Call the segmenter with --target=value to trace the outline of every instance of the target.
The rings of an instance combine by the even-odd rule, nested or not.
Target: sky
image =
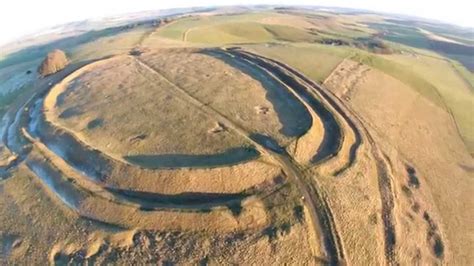
[[[474,27],[473,4],[468,0],[356,0],[296,0],[290,1],[272,0],[242,0],[238,1],[230,0],[175,0],[171,1],[149,0],[78,0],[74,1],[60,0],[1,0],[0,5],[0,45],[13,41],[18,38],[55,25],[92,18],[96,18],[141,11],[185,7],[231,5],[253,5],[257,4],[296,5],[309,5],[343,7],[355,8],[409,15],[433,19],[468,27]]]

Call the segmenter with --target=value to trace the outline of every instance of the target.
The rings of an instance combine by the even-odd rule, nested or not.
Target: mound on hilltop
[[[53,74],[63,69],[67,66],[68,62],[67,56],[66,55],[62,50],[56,49],[48,54],[44,60],[42,62],[39,68],[38,69],[39,74],[43,77]]]

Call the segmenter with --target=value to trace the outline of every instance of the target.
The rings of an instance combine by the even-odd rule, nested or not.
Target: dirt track
[[[266,67],[270,70],[275,70],[276,65],[293,74],[304,81],[311,88],[319,93],[320,97],[324,99],[349,125],[356,137],[356,141],[352,146],[350,150],[350,161],[341,171],[351,167],[354,162],[357,150],[362,143],[362,133],[366,136],[370,145],[378,173],[379,183],[379,188],[382,204],[382,217],[384,228],[384,232],[385,254],[387,263],[392,264],[397,264],[397,258],[395,253],[396,237],[393,213],[394,203],[390,168],[387,163],[369,132],[363,125],[363,121],[355,114],[351,110],[347,110],[339,100],[321,87],[307,78],[302,74],[288,66],[272,59],[264,58],[252,53],[232,49],[233,54],[240,55],[244,55],[245,59]],[[339,237],[335,231],[331,219],[321,217],[332,217],[330,208],[326,203],[321,200],[318,189],[314,189],[313,194],[320,199],[312,199],[319,206],[324,204],[326,209],[316,214],[320,220],[320,224],[323,225],[328,221],[329,225],[326,229],[326,238],[329,235],[332,239],[327,240],[326,247],[327,252],[333,250],[333,256],[339,253],[339,257],[343,260],[343,249],[341,245]],[[306,187],[312,187],[315,185],[307,182]],[[276,73],[283,74],[281,71]]]

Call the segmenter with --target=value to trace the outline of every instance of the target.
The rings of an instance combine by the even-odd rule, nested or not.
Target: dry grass
[[[41,76],[44,77],[48,75],[50,75],[60,71],[66,67],[68,63],[68,59],[66,55],[63,50],[56,49],[47,54],[46,58],[44,59],[39,67],[38,71]]]
[[[200,53],[198,50],[186,52],[178,50],[165,50],[160,52],[144,55],[141,59],[191,95],[244,128],[251,133],[257,133],[270,136],[275,139],[283,146],[287,145],[294,138],[304,133],[308,126],[307,115],[304,107],[279,84],[265,76],[265,74],[251,67],[221,55],[211,53],[207,54]],[[268,112],[262,113],[257,113],[254,108],[265,107]]]
[[[345,172],[343,177],[325,177],[320,175],[314,174],[326,192],[329,201],[336,220],[336,225],[339,231],[345,252],[347,261],[358,265],[379,264],[383,264],[385,260],[383,253],[383,245],[382,222],[380,216],[380,201],[379,192],[377,188],[377,174],[371,161],[368,157],[366,150],[356,165]],[[367,241],[359,241],[364,238]]]
[[[407,86],[395,79],[374,69],[365,73],[364,81],[354,84],[352,96],[348,102],[364,120],[367,127],[371,128],[376,132],[378,143],[384,146],[389,150],[393,147],[400,152],[400,157],[415,165],[419,173],[422,190],[423,206],[430,212],[439,212],[438,223],[441,231],[445,230],[445,238],[453,253],[445,256],[448,261],[452,259],[461,264],[471,260],[468,250],[465,245],[472,243],[472,238],[463,232],[471,230],[468,221],[472,219],[472,213],[464,211],[473,207],[467,206],[473,187],[471,174],[459,166],[473,164],[472,160],[465,148],[452,119],[446,111],[433,104]],[[406,183],[405,177],[398,176],[396,180],[398,193],[403,194],[400,187]],[[333,76],[337,79],[331,82],[344,84],[345,77]],[[407,217],[403,218],[402,212],[406,207],[399,206],[399,219],[412,219]],[[421,218],[414,221],[412,226],[421,226]],[[424,238],[420,235],[412,238]]]
[[[474,153],[474,118],[471,111],[474,104],[474,97],[472,85],[464,79],[459,72],[457,72],[449,61],[425,56],[414,57],[409,55],[395,55],[391,56],[384,56],[388,59],[402,65],[411,72],[423,77],[436,87],[437,92],[442,98],[444,103],[451,112],[456,123],[470,153]]]
[[[141,191],[145,191],[168,194],[179,194],[185,192],[220,193],[239,193],[248,190],[266,182],[272,183],[274,178],[279,176],[280,172],[279,168],[257,161],[253,161],[237,165],[207,169],[186,169],[162,170],[148,171],[124,167],[117,167],[111,175],[110,183],[134,190]],[[127,175],[134,178],[126,178]]]
[[[12,172],[10,178],[0,182],[0,259],[3,264],[59,263],[124,264],[287,264],[310,265],[324,263],[324,239],[308,228],[305,199],[268,154],[229,159],[240,151],[251,151],[250,143],[222,121],[224,117],[248,133],[269,136],[290,153],[301,176],[317,188],[332,235],[340,240],[345,262],[358,265],[387,263],[385,218],[391,216],[396,239],[394,256],[399,264],[469,264],[472,260],[472,225],[473,161],[457,131],[470,147],[472,119],[468,111],[472,104],[471,73],[427,51],[403,49],[411,53],[381,56],[351,48],[313,44],[314,38],[356,38],[374,34],[363,22],[379,22],[384,18],[373,15],[335,15],[331,13],[289,11],[285,13],[270,12],[181,18],[160,28],[140,27],[67,48],[73,62],[119,55],[84,67],[56,85],[44,100],[46,119],[58,128],[42,126],[41,141],[34,139],[26,161],[29,168],[39,167],[33,174],[23,163]],[[244,48],[286,63],[325,86],[340,99],[362,133],[363,143],[357,151],[354,163],[335,177],[333,172],[347,164],[355,135],[334,108],[329,108],[340,121],[345,138],[338,155],[315,167],[308,167],[325,133],[318,117],[311,113],[285,88],[254,67],[218,52],[199,48],[240,42]],[[190,195],[225,197],[226,193],[244,195],[238,206],[206,203],[191,207],[180,197]],[[76,147],[63,136],[66,131],[83,143],[106,155],[94,164],[83,149],[67,153],[77,161],[59,158],[67,147]],[[12,78],[39,62],[32,61],[0,69],[0,78],[9,88]],[[384,179],[394,200],[388,214],[383,194]],[[13,156],[1,146],[1,164],[7,163]],[[87,166],[101,174],[98,180],[89,179]],[[133,194],[138,200],[118,194],[119,189]],[[133,57],[127,54],[134,48],[144,52]],[[213,164],[201,156],[217,156]],[[378,167],[382,161],[388,172],[382,172]],[[49,80],[44,80],[37,89],[44,89]]]
[[[260,19],[259,22],[263,24],[270,25],[279,25],[293,27],[297,28],[308,29],[314,27],[314,24],[310,23],[307,18],[286,14],[280,14],[276,13],[272,15],[267,17],[265,17]]]
[[[87,143],[117,159],[126,156],[141,155],[170,154],[211,154],[223,152],[230,148],[245,145],[245,142],[228,131],[217,134],[209,134],[208,130],[214,126],[215,120],[208,115],[192,107],[175,93],[173,86],[159,76],[143,68],[131,57],[115,58],[91,69],[86,73],[68,81],[64,90],[57,86],[60,91],[52,91],[47,100],[51,99],[51,104],[46,105],[50,118],[71,130]],[[62,101],[55,101],[56,94]],[[199,124],[192,123],[200,120]],[[129,122],[123,125],[124,120]]]
[[[0,187],[0,209],[2,213],[0,227],[3,253],[1,257],[2,263],[22,263],[26,259],[33,263],[66,263],[70,261],[80,262],[86,260],[91,263],[142,263],[147,264],[155,262],[164,263],[171,261],[187,264],[199,263],[208,256],[211,263],[253,262],[270,261],[281,263],[312,262],[312,257],[305,237],[306,229],[304,224],[295,224],[288,232],[280,234],[270,240],[268,236],[258,232],[245,234],[233,232],[227,234],[197,233],[181,231],[168,231],[160,225],[159,230],[146,230],[138,228],[129,230],[78,218],[74,213],[66,211],[45,192],[44,188],[30,172],[24,168],[20,168],[13,178],[3,182]],[[242,226],[252,217],[252,224],[257,221],[256,216],[242,213]],[[293,255],[296,251],[302,254],[297,259]],[[193,219],[190,224],[200,220],[203,216]],[[157,222],[152,220],[148,225]],[[91,209],[96,210],[99,205]],[[240,254],[236,258],[233,254]]]

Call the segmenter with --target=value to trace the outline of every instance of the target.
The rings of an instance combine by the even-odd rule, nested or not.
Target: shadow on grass
[[[98,119],[94,119],[90,121],[87,125],[87,129],[89,129],[89,130],[97,128],[102,126],[103,124],[103,119],[102,119],[96,118]]]
[[[285,149],[279,145],[277,141],[270,137],[266,135],[258,133],[254,133],[249,136],[249,137],[256,142],[265,147],[271,150],[280,154],[284,153],[285,151]]]
[[[145,168],[149,168],[153,169],[158,168],[171,168],[190,167],[203,168],[216,167],[235,164],[255,159],[259,156],[259,152],[253,148],[247,147],[231,148],[223,153],[207,155],[172,154],[142,155],[136,155],[124,156],[124,159],[128,162]]]
[[[240,208],[240,202],[250,195],[244,192],[238,193],[217,193],[195,192],[185,192],[177,194],[166,194],[150,192],[146,192],[127,190],[115,188],[107,188],[107,190],[124,197],[133,202],[140,204],[149,206],[153,204],[162,205],[190,205],[188,206],[205,204],[216,205],[227,205],[231,206],[238,205]]]
[[[318,116],[323,124],[324,130],[324,135],[323,140],[316,153],[311,160],[311,163],[318,163],[337,154],[342,144],[343,136],[342,130],[335,117],[329,109],[309,92],[309,88],[308,88],[298,80],[288,73],[281,67],[274,63],[270,63],[258,57],[237,51],[229,51],[237,58],[241,58],[247,60],[256,64],[260,67],[269,71],[289,87],[293,89],[314,111]],[[307,120],[312,122],[311,115]]]

